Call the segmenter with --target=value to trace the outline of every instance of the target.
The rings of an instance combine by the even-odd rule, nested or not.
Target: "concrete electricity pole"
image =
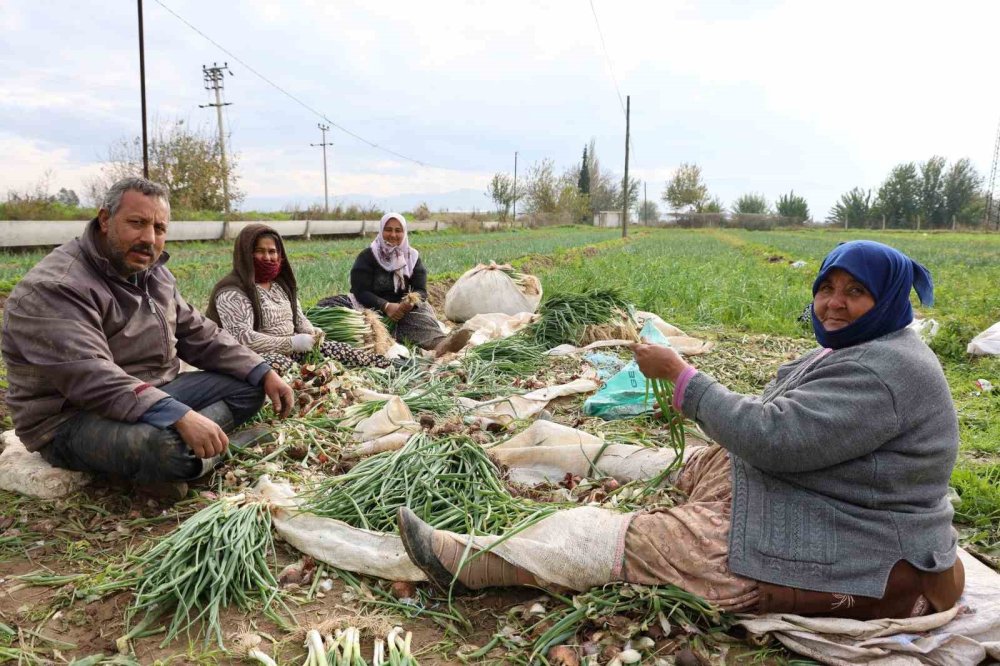
[[[517,186],[517,173],[518,151],[515,151],[514,160],[514,175],[513,208],[513,215],[511,224],[512,228],[516,222],[516,206],[518,197]]]
[[[143,5],[142,0],[137,0],[138,18],[139,54],[140,76],[141,114],[143,164],[143,176],[148,179],[149,175],[148,140],[147,135],[146,87],[145,82],[144,47],[144,34]]]
[[[225,138],[223,122],[222,107],[232,104],[227,102],[222,102],[221,93],[224,88],[224,74],[228,72],[232,76],[227,63],[220,67],[214,62],[212,67],[203,66],[203,77],[206,90],[212,90],[215,94],[215,102],[199,106],[199,108],[216,107],[217,113],[222,173],[222,179],[224,202],[224,215],[228,217],[230,204],[228,178],[229,174],[226,157]],[[228,220],[226,220],[224,233],[228,238]]]
[[[323,148],[324,193],[324,213],[328,214],[329,210],[328,205],[328,190],[327,169],[326,146],[335,144],[326,142],[325,137],[326,132],[331,128],[327,125],[319,123],[317,125],[322,133],[322,141],[318,144],[313,143],[309,145],[314,147],[318,146]]]
[[[623,186],[622,238],[627,237],[628,217],[629,183],[628,170],[629,172],[629,151],[630,129],[630,96],[626,96],[626,126],[625,149],[625,160]]]

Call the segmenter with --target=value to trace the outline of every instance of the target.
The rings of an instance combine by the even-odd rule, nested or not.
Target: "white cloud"
[[[50,194],[54,194],[61,187],[74,190],[83,198],[86,180],[99,174],[99,165],[81,163],[72,159],[68,148],[48,145],[0,132],[0,153],[5,157],[0,162],[0,181],[6,190],[18,192],[34,192],[38,186],[42,186]]]
[[[351,193],[383,197],[404,193],[443,193],[465,188],[484,189],[492,174],[421,167],[412,164],[390,163],[376,162],[361,170],[348,170],[328,164],[328,179],[331,197]],[[292,160],[285,151],[264,151],[248,150],[243,153],[240,162],[240,189],[257,197],[287,197],[290,201],[321,196],[323,192],[323,175],[321,161],[315,159],[315,166],[302,164],[302,160]]]
[[[738,4],[689,0],[621,3],[593,0],[622,95],[633,95],[633,172],[658,190],[679,161],[699,162],[711,187],[727,201],[746,191],[764,191],[770,199],[793,188],[807,196],[816,215],[823,215],[839,194],[856,185],[875,188],[892,164],[941,154],[951,159],[969,155],[986,172],[1000,106],[1000,90],[989,84],[989,66],[1000,4],[958,0],[951,3],[847,0],[836,3],[766,0]],[[623,116],[588,2],[485,1],[249,0],[164,0],[168,6],[288,92],[374,143],[445,169],[422,168],[333,130],[330,191],[359,191],[377,195],[483,187],[492,170],[509,169],[512,153],[519,149],[523,167],[543,157],[555,158],[558,170],[578,159],[583,143],[596,136],[603,166],[621,173]],[[8,133],[21,140],[22,167],[0,166],[0,189],[38,178],[48,162],[69,173],[96,166],[73,162],[56,129],[74,130],[76,154],[101,155],[112,140],[111,127],[138,133],[138,70],[132,9],[69,6],[58,15],[36,0],[3,0],[0,24],[9,45],[0,51],[0,107]],[[226,79],[226,119],[248,196],[298,196],[323,190],[315,115],[273,88],[154,3],[147,3],[146,30],[149,115],[214,124],[214,110],[197,108],[210,99],[201,82],[201,65],[228,61],[236,76]],[[79,127],[65,127],[68,113],[79,117]],[[7,122],[18,113],[36,122]]]

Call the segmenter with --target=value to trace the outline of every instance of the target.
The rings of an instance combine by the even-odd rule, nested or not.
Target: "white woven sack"
[[[529,571],[541,580],[577,591],[583,591],[613,582],[616,565],[620,562],[625,535],[634,513],[623,513],[598,507],[585,506],[559,511],[499,543],[500,536],[478,536],[473,538],[473,543],[480,548],[492,547],[494,552],[503,559]],[[469,537],[446,532],[444,532],[464,547]]]
[[[53,467],[36,452],[29,452],[12,431],[2,433],[2,447],[3,452],[0,456],[0,489],[43,499],[55,499],[68,496],[90,483],[92,478],[89,474]]]
[[[445,299],[445,315],[448,320],[461,323],[467,321],[480,314],[495,313],[514,315],[524,312],[535,313],[541,300],[542,290],[540,283],[535,279],[536,293],[526,293],[503,269],[509,266],[499,266],[492,262],[488,265],[480,264],[463,274],[449,290]]]
[[[353,436],[358,445],[345,451],[347,457],[360,457],[391,450],[397,450],[403,446],[412,434],[420,431],[420,425],[415,421],[409,408],[399,396],[391,396],[384,407],[356,425]],[[371,395],[380,395],[370,391]]]
[[[607,443],[594,435],[549,421],[536,421],[521,433],[489,449],[490,456],[509,470],[512,481],[529,485],[561,481],[567,473],[582,477],[609,476],[622,483],[653,478],[677,458],[672,449]],[[684,452],[685,461],[697,446],[704,443],[692,439]]]
[[[341,521],[322,517],[298,510],[299,501],[295,493],[287,483],[273,483],[265,474],[256,482],[255,491],[269,499],[274,507],[272,518],[275,530],[281,538],[301,552],[337,568],[396,581],[421,581],[426,579],[421,570],[410,561],[398,535],[355,528]]]

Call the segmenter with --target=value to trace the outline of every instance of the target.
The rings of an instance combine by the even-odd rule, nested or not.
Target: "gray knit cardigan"
[[[901,559],[921,570],[937,572],[950,568],[956,557],[957,534],[952,526],[953,509],[946,495],[958,448],[957,418],[948,385],[936,357],[914,332],[905,329],[862,344],[830,352],[819,349],[783,366],[759,399],[731,392],[705,373],[695,374],[684,390],[681,410],[731,453],[733,490],[729,569],[744,577],[803,589],[876,597],[882,597],[891,567]]]

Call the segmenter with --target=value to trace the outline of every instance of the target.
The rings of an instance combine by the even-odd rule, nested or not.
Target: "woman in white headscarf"
[[[427,301],[427,273],[417,251],[410,246],[404,217],[397,213],[389,213],[382,217],[378,234],[369,247],[359,254],[351,270],[351,294],[360,305],[383,313],[396,323],[394,334],[397,340],[409,342],[427,350],[433,350],[439,355],[451,351],[459,351],[467,342],[472,332],[461,329],[449,335],[443,332],[432,307]],[[419,304],[414,304],[403,297],[412,292],[420,296]]]

